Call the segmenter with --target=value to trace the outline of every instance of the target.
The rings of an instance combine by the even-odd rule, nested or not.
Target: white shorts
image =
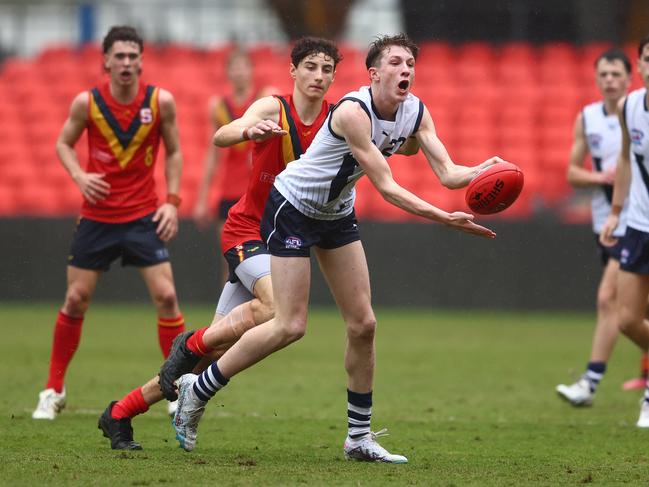
[[[226,282],[219,299],[217,306],[216,313],[224,316],[237,306],[253,299],[254,297],[254,287],[260,278],[270,274],[270,254],[260,254],[246,259],[238,264],[234,272],[238,278],[237,282]]]

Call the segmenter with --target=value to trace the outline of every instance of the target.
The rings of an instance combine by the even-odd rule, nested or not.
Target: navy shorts
[[[627,226],[626,235],[621,239],[622,245],[620,256],[620,268],[625,271],[637,274],[649,274],[649,234]]]
[[[218,209],[218,216],[217,214],[219,220],[226,220],[228,215],[229,210],[238,202],[238,199],[225,199],[220,201]]]
[[[169,253],[165,246],[156,233],[157,223],[152,221],[154,212],[139,219],[123,223],[106,223],[83,218],[79,219],[71,245],[68,264],[72,266],[84,269],[105,271],[109,269],[112,262],[121,257],[122,266],[131,265],[137,267],[146,267],[169,261]]]
[[[333,249],[341,247],[360,239],[358,224],[354,212],[347,216],[337,220],[319,220],[310,218],[301,213],[293,206],[273,187],[268,198],[261,224],[261,234],[267,244],[270,255],[284,257],[309,257],[312,245],[324,249]]]
[[[238,266],[246,259],[259,255],[269,254],[269,253],[264,242],[257,240],[250,240],[252,241],[247,241],[230,249],[223,254],[228,264],[229,270],[228,282],[235,283],[241,281],[235,272]]]
[[[601,244],[599,240],[599,235],[595,234],[595,238],[596,244],[598,248],[600,259],[603,266],[607,266],[609,259],[613,259],[619,262],[623,241],[622,243],[623,238],[619,238],[616,244],[612,247],[607,247]]]

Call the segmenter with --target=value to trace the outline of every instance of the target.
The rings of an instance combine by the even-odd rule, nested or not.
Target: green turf
[[[211,402],[201,424],[197,449],[190,454],[178,449],[162,404],[134,420],[135,438],[144,445],[144,452],[112,452],[96,426],[97,418],[109,401],[120,397],[156,373],[160,362],[152,307],[94,305],[87,316],[81,346],[67,375],[68,407],[55,422],[33,421],[30,416],[45,377],[56,305],[21,304],[0,306],[2,337],[0,344],[4,393],[0,398],[0,445],[2,456],[0,483],[4,485],[416,485],[600,485],[645,484],[649,483],[648,432],[635,428],[640,393],[621,392],[620,383],[637,372],[639,353],[622,338],[593,408],[577,410],[556,399],[554,386],[580,372],[587,359],[593,323],[593,314],[432,312],[426,311],[378,310],[377,365],[373,420],[374,429],[388,427],[391,435],[382,442],[387,448],[410,457],[408,466],[343,462],[341,448],[346,432],[345,376],[342,366],[344,331],[337,313],[332,310],[313,310],[306,338],[239,376]],[[213,310],[195,306],[184,311],[193,327],[208,323]]]

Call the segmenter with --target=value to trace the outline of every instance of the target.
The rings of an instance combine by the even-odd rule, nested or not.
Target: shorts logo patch
[[[258,246],[253,247],[245,250],[247,251],[245,252],[252,253],[256,252],[260,247]]]
[[[302,242],[300,238],[294,236],[290,236],[285,239],[285,247],[288,249],[300,249],[302,245]]]
[[[620,253],[620,263],[623,264],[627,264],[630,253],[630,252],[627,248],[623,248]]]
[[[640,145],[644,136],[644,133],[640,130],[635,128],[630,131],[630,135],[632,143],[635,145]]]
[[[169,254],[167,249],[165,248],[160,249],[156,250],[155,254],[157,259],[164,260],[162,259],[167,259],[169,258]]]

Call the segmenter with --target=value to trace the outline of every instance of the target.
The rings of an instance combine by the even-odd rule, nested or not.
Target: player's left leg
[[[572,385],[560,384],[556,387],[557,394],[575,407],[592,405],[597,387],[605,372],[610,356],[619,336],[619,331],[615,318],[615,310],[617,283],[617,276],[619,268],[619,261],[613,258],[609,258],[601,278],[597,296],[597,321],[592,343],[590,358],[585,371],[579,380]]]
[[[160,383],[163,394],[169,399],[176,397],[175,382],[181,375],[191,372],[195,364],[205,355],[211,355],[220,350],[222,354],[249,329],[271,319],[274,314],[274,307],[272,287],[270,275],[270,257],[266,252],[263,242],[245,242],[241,248],[237,247],[235,256],[229,251],[225,253],[231,265],[230,280],[225,284],[217,306],[217,315],[210,325],[178,336],[175,340],[170,355],[160,369]],[[243,254],[244,260],[240,260]]]
[[[171,264],[167,261],[155,265],[139,268],[140,273],[148,289],[153,302],[156,308],[158,317],[157,328],[159,345],[164,358],[168,357],[174,338],[185,331],[185,325],[184,318],[180,311],[173,279]],[[168,404],[168,412],[171,416],[175,412],[177,404],[173,401]]]
[[[167,261],[159,264],[147,267],[143,267],[139,269],[141,275],[148,289],[153,302],[156,308],[158,317],[158,335],[160,348],[165,358],[168,356],[174,338],[185,330],[185,326],[184,319],[180,311],[173,279],[171,264]]]
[[[345,354],[345,366],[348,376],[348,435],[343,446],[346,459],[395,463],[407,463],[406,457],[390,453],[377,443],[376,438],[386,430],[374,434],[370,428],[375,357],[375,343],[376,319],[372,309],[369,276],[365,255],[361,242],[358,240],[338,248],[330,249],[316,248],[316,254],[320,267],[344,319],[347,332],[347,342]]]
[[[175,434],[182,448],[188,451],[195,449],[198,424],[208,401],[238,373],[252,366],[274,352],[301,338],[306,330],[308,304],[310,285],[310,261],[308,257],[279,257],[273,256],[271,262],[272,276],[272,288],[275,299],[275,316],[272,320],[254,327],[245,332],[223,356],[209,367],[198,377],[192,374],[186,374],[178,379],[178,410],[174,419]]]
[[[173,340],[176,335],[184,331],[184,319],[179,309],[168,251],[164,243],[156,233],[157,223],[153,221],[153,213],[126,224],[120,239],[120,247],[122,255],[122,265],[129,265],[138,268],[156,308],[158,317],[158,334],[160,347],[164,358],[168,356]]]

